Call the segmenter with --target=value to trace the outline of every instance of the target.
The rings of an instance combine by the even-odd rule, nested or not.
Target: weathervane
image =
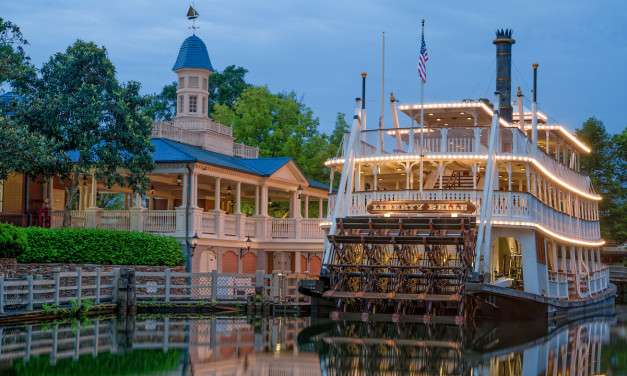
[[[192,26],[191,24],[190,28],[192,31],[194,35],[196,33],[195,32],[198,28],[198,26],[196,26],[196,20],[199,16],[199,14],[193,6],[193,2],[192,2],[189,7],[186,15],[187,19],[192,21]]]

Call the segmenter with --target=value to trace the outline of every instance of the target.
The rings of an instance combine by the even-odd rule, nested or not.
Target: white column
[[[304,218],[309,218],[309,196],[305,195],[304,202]]]
[[[97,194],[97,183],[96,178],[94,173],[92,173],[91,178],[91,193],[89,207],[92,208],[98,207],[96,206],[97,200],[96,202]]]
[[[182,186],[181,204],[180,207],[182,208],[186,208],[188,199],[188,183],[189,185],[188,178],[188,174],[186,173],[182,175],[182,183],[181,188]]]
[[[512,164],[513,163],[509,162],[506,167],[507,168],[508,180],[508,191],[511,192],[512,190]]]
[[[264,184],[261,188],[261,194],[260,215],[263,216],[268,216],[268,186]]]
[[[191,177],[191,192],[190,201],[191,199],[190,206],[192,208],[197,208],[198,206],[198,173],[193,171]]]
[[[241,214],[241,182],[236,182],[236,186],[235,193],[236,197],[235,198],[235,208],[234,213],[237,214]]]
[[[52,211],[53,207],[54,199],[54,178],[52,177],[50,178],[49,178],[47,187],[48,191],[47,193],[48,197],[48,203],[49,207]]]
[[[142,208],[142,204],[141,195],[139,193],[135,193],[134,198],[135,202],[134,203],[134,207],[137,208]]]
[[[220,210],[221,206],[221,178],[216,176],[215,180],[214,199],[214,210]]]
[[[446,128],[440,128],[441,139],[440,140],[440,153],[446,153],[447,151],[447,139],[448,129]]]
[[[292,201],[291,199],[292,204],[291,213],[293,218],[301,218],[301,207],[300,200],[298,197],[298,191],[292,191],[291,193]]]
[[[255,186],[255,215],[258,216],[260,215],[260,188],[259,186]]]

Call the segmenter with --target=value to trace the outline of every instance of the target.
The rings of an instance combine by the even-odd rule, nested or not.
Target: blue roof
[[[329,189],[329,185],[328,183],[324,183],[314,179],[307,179],[310,187],[318,189],[327,190]]]
[[[269,176],[288,163],[291,159],[287,157],[261,158],[249,159],[241,158],[204,150],[202,148],[162,138],[154,138],[150,140],[154,147],[153,158],[156,163],[199,162],[253,174],[260,176]]]
[[[202,40],[194,34],[186,39],[181,45],[177,59],[172,69],[175,71],[180,69],[189,68],[196,68],[205,69],[213,71],[213,70],[206,46]]]

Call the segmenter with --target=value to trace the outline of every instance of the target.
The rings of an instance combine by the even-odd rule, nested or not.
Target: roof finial
[[[199,14],[193,6],[193,1],[192,1],[189,7],[186,15],[187,19],[191,21],[192,23],[191,27],[190,25],[190,30],[191,28],[193,34],[195,35],[195,32],[197,28],[198,30],[198,26],[196,26],[196,20],[199,16]]]

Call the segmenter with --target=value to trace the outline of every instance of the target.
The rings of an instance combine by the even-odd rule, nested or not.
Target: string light
[[[578,139],[569,131],[564,127],[555,123],[554,125],[538,125],[538,130],[557,130],[559,131],[576,145],[583,151],[586,153],[590,153],[591,151],[590,147],[585,144]],[[524,129],[531,129],[531,126],[526,125]]]

